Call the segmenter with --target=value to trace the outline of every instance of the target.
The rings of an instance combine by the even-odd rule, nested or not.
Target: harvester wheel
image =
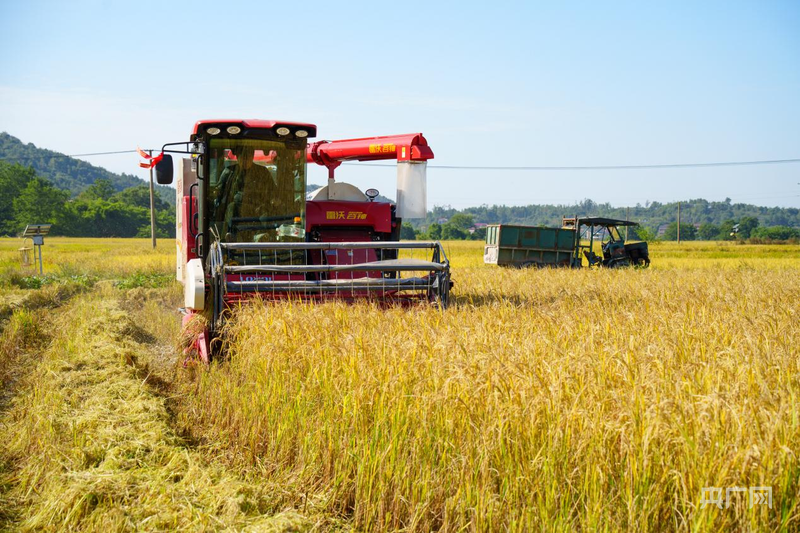
[[[650,264],[650,261],[648,257],[639,257],[634,260],[633,264],[635,268],[648,268]]]
[[[449,302],[449,291],[451,283],[449,278],[449,274],[440,274],[437,275],[437,280],[436,287],[429,290],[428,297],[431,302],[435,304],[441,309],[446,309]]]

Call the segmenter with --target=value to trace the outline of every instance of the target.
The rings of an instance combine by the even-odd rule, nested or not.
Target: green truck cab
[[[589,266],[599,266],[612,267],[631,266],[646,267],[650,264],[647,242],[625,242],[618,228],[639,225],[634,222],[601,217],[573,217],[562,219],[562,228],[553,228],[512,225],[488,225],[484,257],[484,263],[520,268],[552,266],[580,268],[585,262]],[[600,244],[601,254],[595,252],[596,242]]]

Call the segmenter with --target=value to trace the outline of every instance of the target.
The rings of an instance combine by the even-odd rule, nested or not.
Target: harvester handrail
[[[224,270],[230,273],[275,272],[321,272],[374,271],[378,270],[399,271],[442,271],[447,268],[447,264],[431,261],[399,259],[360,263],[349,265],[225,265]]]
[[[305,298],[327,297],[332,294],[345,298],[395,297],[402,293],[404,298],[429,299],[438,303],[442,309],[446,306],[450,287],[449,275],[450,263],[440,242],[432,241],[399,242],[395,241],[258,243],[223,243],[216,240],[211,246],[208,268],[208,273],[217,289],[214,304],[214,324],[218,322],[225,304],[224,295],[239,293],[282,294],[295,294]],[[278,262],[278,256],[268,253],[273,251],[348,250],[354,249],[407,250],[422,249],[432,250],[431,259],[397,258],[348,264],[268,264],[272,261]],[[306,279],[316,274],[337,276],[342,273],[352,273],[350,279]],[[243,251],[244,256],[227,265],[227,252],[232,250]],[[384,273],[378,277],[353,277],[355,272]],[[256,264],[247,264],[247,252],[257,252]],[[413,272],[412,277],[400,278],[400,272]],[[273,279],[280,273],[286,275],[291,279]],[[418,294],[405,296],[410,291]],[[291,256],[282,260],[293,261]],[[246,264],[236,264],[242,259]],[[267,274],[262,280],[259,274]],[[248,274],[254,277],[244,279]]]
[[[257,243],[219,243],[220,247],[227,250],[291,250],[295,249],[306,250],[364,249],[432,249],[439,248],[443,250],[441,243],[434,241],[362,241],[360,242],[298,242],[276,243],[271,242]]]

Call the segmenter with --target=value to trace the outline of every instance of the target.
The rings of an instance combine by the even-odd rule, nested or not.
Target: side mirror
[[[156,180],[158,184],[165,185],[170,185],[173,181],[173,161],[171,155],[165,154],[161,160],[155,165]]]

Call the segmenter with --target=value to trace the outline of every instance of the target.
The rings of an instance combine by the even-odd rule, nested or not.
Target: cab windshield
[[[208,200],[210,230],[224,242],[268,242],[303,241],[305,236],[305,146],[288,147],[282,142],[261,140],[212,138],[209,145],[209,167]]]

